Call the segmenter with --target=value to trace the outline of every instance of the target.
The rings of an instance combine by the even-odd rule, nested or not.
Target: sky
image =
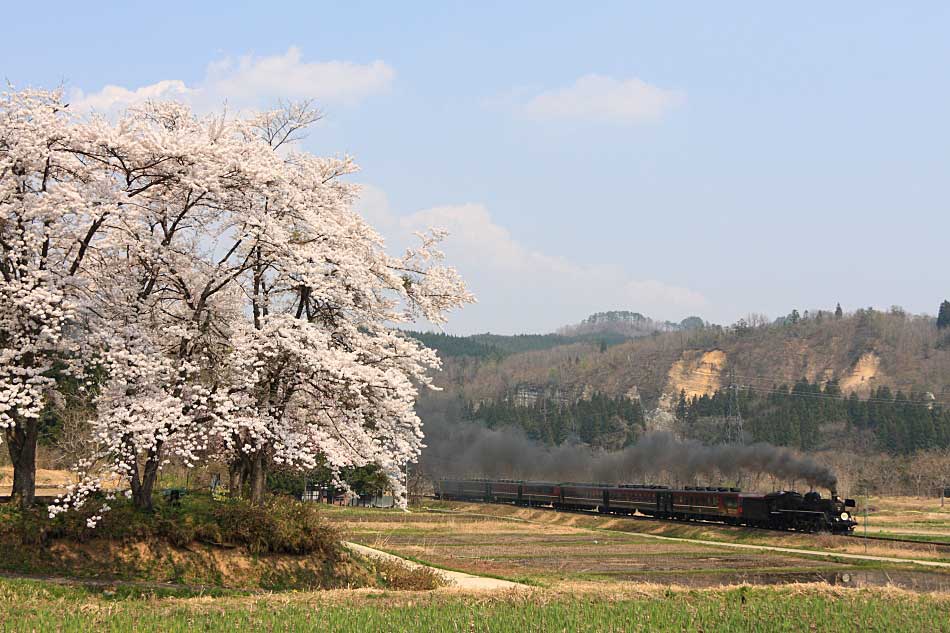
[[[50,2],[41,6],[18,2],[4,8],[5,33],[0,42],[0,72],[14,87],[63,87],[77,111],[109,111],[149,97],[185,100],[201,111],[270,107],[282,100],[315,99],[326,116],[301,144],[316,154],[351,154],[362,168],[353,179],[364,187],[357,209],[399,250],[415,231],[436,225],[451,232],[443,246],[447,262],[460,270],[479,302],[450,317],[448,333],[548,332],[598,311],[625,309],[676,322],[691,314],[725,325],[753,312],[775,317],[793,310],[901,306],[912,313],[934,313],[950,287],[950,3],[828,3],[306,2]]]

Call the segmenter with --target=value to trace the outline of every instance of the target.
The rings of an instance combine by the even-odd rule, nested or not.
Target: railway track
[[[677,525],[692,524],[725,527],[736,527],[748,530],[753,530],[772,534],[776,533],[795,534],[810,534],[806,532],[799,532],[788,530],[781,530],[747,526],[735,526],[712,521],[664,519],[644,515],[622,514],[605,515],[595,511],[560,508],[548,506],[533,505],[519,507],[528,507],[556,512],[578,514],[590,516],[609,516],[644,522]],[[835,537],[860,540],[871,540],[896,543],[903,543],[938,547],[950,551],[950,542],[932,541],[875,535],[847,534],[839,534]],[[487,505],[510,505],[512,504],[495,503],[468,500],[464,503],[477,503]],[[426,495],[427,498],[435,499],[434,495]]]
[[[873,540],[889,542],[904,543],[923,545],[927,545],[946,548],[950,551],[950,542],[938,541],[930,541],[906,538],[893,537],[874,535],[849,534],[844,536],[845,538],[861,540]]]

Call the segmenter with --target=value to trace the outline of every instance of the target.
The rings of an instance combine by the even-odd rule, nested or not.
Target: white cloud
[[[520,106],[522,113],[531,118],[543,120],[558,119],[575,119],[620,122],[639,122],[656,120],[685,100],[685,93],[660,88],[636,78],[621,80],[606,76],[590,74],[579,78],[570,87],[543,92],[532,97]]]
[[[101,90],[87,95],[77,89],[72,95],[72,107],[77,110],[107,112],[149,99],[171,99],[187,101],[199,110],[218,109],[226,103],[234,109],[267,107],[279,99],[314,99],[321,103],[336,103],[349,104],[388,89],[395,75],[394,70],[382,60],[361,64],[348,61],[304,61],[298,48],[292,47],[284,54],[264,57],[244,56],[236,60],[230,58],[214,61],[207,66],[204,78],[192,87],[175,78],[136,88],[108,85]]]
[[[165,80],[133,90],[109,84],[100,91],[86,96],[80,91],[74,92],[71,101],[71,109],[82,111],[94,110],[100,112],[105,112],[147,100],[187,100],[195,91],[190,89],[181,80]]]
[[[494,221],[486,207],[477,203],[435,207],[399,217],[391,213],[384,192],[368,185],[357,208],[388,240],[393,252],[408,244],[411,233],[434,226],[447,229],[450,233],[442,248],[449,264],[458,269],[478,299],[478,304],[468,307],[450,319],[449,330],[457,332],[546,332],[579,320],[594,312],[609,309],[633,309],[660,319],[680,319],[708,307],[705,298],[698,292],[652,279],[640,279],[617,266],[585,265],[564,257],[533,250],[519,241],[504,227]]]

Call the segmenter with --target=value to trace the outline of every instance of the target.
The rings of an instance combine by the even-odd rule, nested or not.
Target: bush
[[[0,506],[0,544],[8,546],[46,545],[55,540],[87,541],[97,539],[128,541],[154,538],[163,539],[180,548],[194,541],[245,549],[250,554],[271,554],[318,555],[329,561],[338,560],[342,552],[338,532],[321,518],[317,506],[282,497],[274,497],[264,505],[256,506],[242,500],[213,501],[208,494],[191,493],[175,504],[163,500],[157,501],[154,513],[138,511],[125,499],[110,502],[112,509],[106,512],[96,528],[88,528],[86,519],[96,513],[100,504],[93,500],[82,510],[64,513],[51,520],[42,507],[23,511],[11,505]]]
[[[276,497],[262,506],[255,506],[242,501],[223,502],[213,509],[214,526],[221,531],[214,533],[224,541],[242,545],[252,554],[269,553],[304,554],[321,553],[326,557],[339,551],[339,536],[335,530],[322,520],[315,504],[301,502],[285,498]]]
[[[410,566],[398,561],[387,559],[372,560],[372,566],[381,585],[393,590],[422,591],[436,589],[446,584],[446,579],[434,569],[423,566]]]

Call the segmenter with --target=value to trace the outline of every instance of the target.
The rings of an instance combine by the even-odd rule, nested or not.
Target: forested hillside
[[[481,422],[490,428],[513,426],[524,430],[528,437],[553,445],[560,444],[568,440],[576,440],[602,449],[615,450],[635,442],[637,435],[644,429],[644,417],[640,402],[623,396],[611,397],[597,393],[589,398],[564,402],[554,402],[541,398],[530,404],[504,399],[480,404],[476,407],[471,403],[465,403],[462,415],[463,419]]]
[[[862,445],[865,450],[877,449],[893,455],[910,454],[923,450],[950,448],[950,407],[936,403],[932,393],[894,393],[884,385],[862,400],[854,391],[845,399],[835,379],[822,385],[802,379],[790,388],[784,385],[765,391],[743,386],[717,390],[714,394],[689,397],[682,391],[674,413],[684,435],[701,438],[711,442],[727,441],[726,432],[742,420],[742,431],[749,440],[789,446],[806,451],[822,448],[833,431],[836,439],[847,438],[849,446]]]
[[[690,322],[690,326],[625,340],[597,338],[596,334],[508,337],[416,335],[438,349],[446,365],[435,381],[464,404],[465,416],[495,426],[508,424],[522,428],[539,441],[558,444],[568,438],[596,446],[613,447],[636,441],[637,434],[647,427],[673,430],[682,435],[712,441],[729,440],[738,422],[745,441],[766,441],[807,451],[830,449],[845,442],[850,449],[899,455],[950,446],[950,329],[932,317],[910,315],[896,307],[887,312],[864,308],[848,315],[839,310],[794,312],[774,321],[755,314],[728,327]],[[617,403],[618,412],[607,412],[603,402]],[[609,318],[596,315],[587,322],[608,322]],[[650,321],[638,314],[636,322]]]

